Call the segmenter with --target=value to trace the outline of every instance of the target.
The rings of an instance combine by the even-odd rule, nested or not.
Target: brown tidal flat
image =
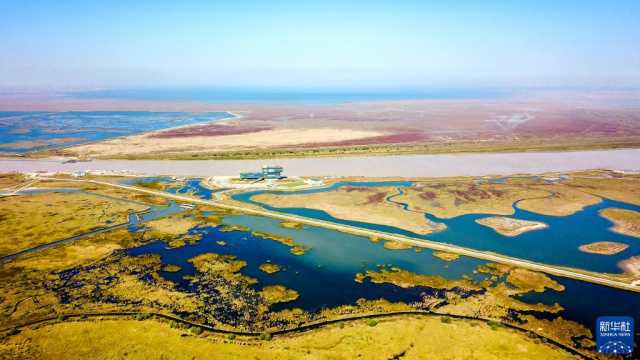
[[[0,96],[0,108],[58,111],[79,110],[232,111],[241,117],[214,124],[202,124],[109,140],[75,147],[57,153],[105,158],[172,158],[176,159],[257,158],[296,156],[363,154],[436,153],[588,149],[622,147],[640,147],[640,104],[632,94],[620,92],[615,94],[559,94],[553,96],[534,94],[482,99],[378,101],[338,104],[329,106],[264,104],[219,104],[172,102],[60,99],[44,95],[32,99]]]

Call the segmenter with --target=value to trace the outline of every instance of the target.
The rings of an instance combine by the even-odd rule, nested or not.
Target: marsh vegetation
[[[90,236],[69,244],[26,255],[0,265],[0,310],[6,315],[0,324],[5,329],[19,327],[18,333],[2,338],[0,353],[39,354],[48,346],[54,354],[55,346],[39,341],[39,329],[49,329],[50,339],[61,337],[104,323],[101,342],[89,342],[95,349],[112,345],[110,323],[144,327],[176,346],[189,356],[198,352],[178,334],[185,333],[200,346],[215,348],[223,354],[260,352],[266,347],[278,354],[297,355],[300,344],[293,342],[307,335],[273,336],[277,331],[291,329],[307,324],[319,324],[316,332],[339,338],[368,329],[382,335],[398,326],[416,329],[424,323],[427,329],[441,329],[445,334],[451,326],[503,336],[517,342],[523,358],[528,354],[567,355],[562,352],[501,324],[530,331],[584,353],[593,352],[593,335],[583,323],[564,318],[565,305],[561,302],[528,300],[531,295],[554,296],[571,292],[565,283],[544,274],[498,264],[475,262],[466,257],[426,250],[420,255],[403,244],[376,243],[365,238],[351,237],[330,242],[331,236],[310,227],[284,226],[276,220],[270,228],[257,220],[249,226],[227,219],[236,216],[212,207],[198,207],[145,222],[135,229],[124,228]],[[332,277],[348,295],[339,305],[317,306],[338,294],[327,294],[326,298],[310,299],[308,293],[314,277]],[[333,325],[323,325],[338,319],[397,312],[419,311],[449,316],[433,319],[399,318],[391,320],[372,319]],[[369,262],[350,264],[356,254],[341,254],[344,250],[333,247],[342,244],[346,249],[374,247],[387,262],[376,267]],[[377,338],[369,337],[363,342],[307,349],[333,355],[338,351],[366,355],[356,344],[371,346]],[[201,326],[212,326],[219,329],[270,335],[236,339],[216,337]],[[179,326],[170,327],[147,314],[164,314],[188,321],[193,329],[185,330]],[[413,348],[430,349],[430,342],[415,336],[410,348],[399,347],[400,352],[413,353]],[[315,231],[324,236],[321,242],[311,243],[304,238]],[[83,321],[81,315],[92,313],[106,316],[98,321]],[[21,326],[40,319],[52,319],[40,327]],[[496,188],[524,186],[508,179],[505,184],[494,184]],[[424,270],[416,271],[415,262],[431,261]],[[489,343],[481,342],[477,348],[497,351]],[[151,341],[144,332],[131,341]],[[112,347],[115,357],[121,356],[124,348]],[[144,357],[149,352],[130,352],[131,357]],[[393,340],[385,346],[395,350],[399,343]],[[631,259],[628,265],[630,273],[638,264]],[[71,337],[59,344],[77,345]],[[125,201],[140,201],[130,194],[126,194]],[[90,190],[83,184],[82,191],[109,191],[101,188]],[[393,193],[395,202],[400,195],[393,186]],[[175,354],[161,345],[162,353]],[[326,264],[326,255],[337,261]],[[395,208],[407,212],[395,203],[389,203]],[[340,281],[345,274],[350,285]],[[108,316],[123,313],[117,320]],[[455,354],[442,349],[444,356]],[[366,299],[368,293],[379,294]],[[513,354],[510,348],[502,354]]]

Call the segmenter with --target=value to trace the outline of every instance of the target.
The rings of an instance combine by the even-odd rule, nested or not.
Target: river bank
[[[144,175],[209,176],[235,175],[241,172],[257,169],[264,164],[278,164],[284,167],[286,176],[361,176],[384,177],[431,177],[505,175],[524,173],[537,173],[581,170],[599,168],[618,170],[640,170],[640,149],[621,149],[619,150],[604,150],[560,152],[508,153],[483,153],[461,154],[376,156],[322,157],[263,160],[97,160],[86,162],[64,163],[64,159],[0,159],[0,173],[13,172],[69,172],[95,170],[102,171],[125,171]]]

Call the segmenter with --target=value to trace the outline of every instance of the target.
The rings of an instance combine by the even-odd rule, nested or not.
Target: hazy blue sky
[[[93,1],[89,0],[59,1],[1,0],[0,5],[0,87],[51,87],[228,86],[344,86],[348,87],[457,86],[640,86],[640,1],[634,0],[433,1],[198,1]]]

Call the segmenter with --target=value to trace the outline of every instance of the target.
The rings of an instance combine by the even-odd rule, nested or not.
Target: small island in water
[[[582,245],[578,249],[583,252],[604,255],[613,255],[621,252],[627,249],[629,245],[622,243],[607,241],[600,242],[596,242]]]
[[[478,224],[489,227],[493,229],[500,234],[506,236],[514,237],[529,231],[545,229],[549,226],[541,222],[524,220],[500,216],[492,216],[475,220]]]

